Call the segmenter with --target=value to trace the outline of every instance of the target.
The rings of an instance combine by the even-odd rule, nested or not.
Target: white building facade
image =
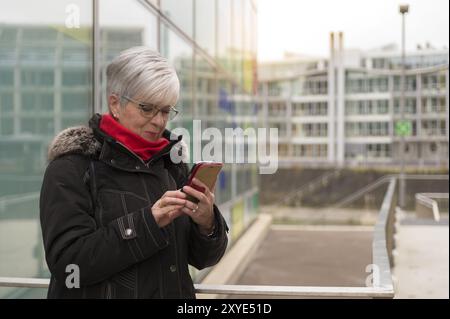
[[[330,35],[330,56],[326,59],[304,58],[292,58],[282,62],[261,64],[259,68],[259,76],[262,113],[265,119],[265,126],[279,128],[279,154],[281,166],[381,166],[394,167],[400,165],[401,159],[400,144],[401,138],[396,131],[396,123],[401,120],[401,52],[392,45],[376,51],[343,50],[343,35]],[[448,168],[449,115],[448,98],[448,50],[439,50],[428,48],[406,53],[404,120],[409,122],[412,131],[405,137],[405,165],[415,167]]]

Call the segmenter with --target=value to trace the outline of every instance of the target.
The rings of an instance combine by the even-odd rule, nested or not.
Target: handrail
[[[290,200],[298,196],[304,192],[304,190],[310,190],[315,188],[316,184],[321,185],[323,185],[327,180],[340,174],[340,170],[333,170],[324,173],[310,181],[308,183],[301,186],[297,189],[292,191],[287,194],[279,201],[274,205],[278,205],[285,204]]]
[[[364,187],[357,192],[350,195],[346,197],[330,207],[330,209],[334,208],[338,208],[347,205],[356,200],[368,192],[372,191],[378,187],[389,181],[392,177],[401,178],[399,174],[389,174],[381,177],[369,184]],[[427,174],[407,174],[403,176],[405,180],[448,180],[448,175],[436,174],[437,175]]]
[[[356,192],[341,200],[337,203],[332,206],[334,208],[338,208],[347,205],[352,202],[356,200],[368,192],[369,192],[375,189],[389,181],[392,176],[393,175],[386,175],[381,177],[372,183],[368,185]]]
[[[449,199],[449,193],[418,193],[415,195],[416,201],[416,205],[420,204],[429,208],[432,209],[433,215],[435,221],[438,222],[440,221],[440,213],[438,204],[436,200],[434,199]],[[417,205],[416,208],[417,210]]]
[[[372,259],[373,263],[377,268],[373,270],[374,278],[373,283],[375,287],[379,287],[394,292],[391,269],[394,265],[394,261],[392,253],[395,247],[394,239],[395,225],[396,193],[395,194],[396,181],[396,177],[391,177],[388,188],[381,207],[377,222],[374,228],[372,248]],[[378,279],[374,276],[379,276]]]
[[[8,204],[9,205],[18,204],[26,202],[37,199],[39,198],[40,194],[39,192],[30,192],[32,193],[18,194],[6,195],[2,197],[0,197],[0,210],[4,210]]]
[[[364,297],[389,298],[393,296],[392,290],[381,287],[330,287],[300,286],[278,286],[256,285],[216,285],[194,284],[195,292],[201,294],[219,294],[234,295],[232,294],[247,295],[279,296],[314,297],[345,297],[349,298]],[[0,287],[36,288],[48,288],[50,279],[6,277],[0,277]]]

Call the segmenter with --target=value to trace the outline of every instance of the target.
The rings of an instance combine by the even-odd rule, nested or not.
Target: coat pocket
[[[141,209],[150,205],[148,200],[135,194],[131,192],[122,191],[110,189],[103,189],[98,193],[98,198],[100,209],[98,216],[98,222],[102,225],[107,225],[112,221],[119,218],[140,210]]]

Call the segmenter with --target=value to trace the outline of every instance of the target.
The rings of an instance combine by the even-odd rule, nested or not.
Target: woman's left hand
[[[185,207],[182,208],[182,211],[191,217],[195,223],[199,224],[200,230],[203,234],[209,234],[213,230],[214,224],[214,220],[213,205],[215,200],[214,189],[210,190],[207,186],[198,179],[194,178],[193,183],[204,188],[205,192],[203,193],[189,186],[184,186],[183,189],[184,192],[198,199],[200,201],[196,204],[190,201],[186,201]]]

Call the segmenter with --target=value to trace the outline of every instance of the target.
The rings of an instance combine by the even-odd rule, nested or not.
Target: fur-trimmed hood
[[[48,160],[51,161],[61,156],[68,154],[79,154],[91,157],[101,152],[102,144],[95,138],[93,129],[85,126],[78,126],[74,127],[70,127],[58,133],[49,146],[48,153]],[[187,162],[188,156],[188,148],[186,143],[182,140],[172,147],[176,149],[181,149],[182,162]],[[171,134],[168,130],[167,134]]]

